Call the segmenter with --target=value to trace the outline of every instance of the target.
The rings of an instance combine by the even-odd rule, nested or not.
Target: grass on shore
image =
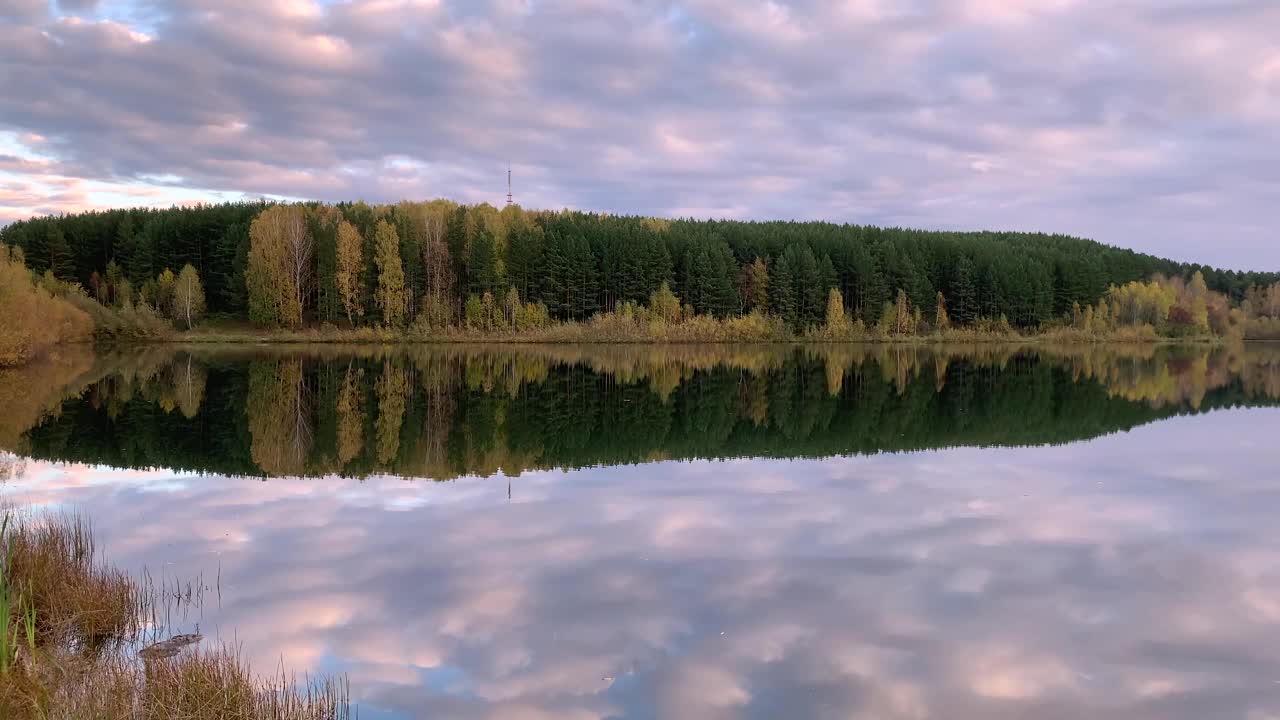
[[[1280,318],[1256,318],[1245,323],[1244,334],[1246,340],[1262,342],[1280,342]]]
[[[990,343],[1099,344],[1224,343],[1226,338],[1207,336],[1173,338],[1160,335],[1150,325],[1127,326],[1100,333],[1068,327],[1054,327],[1029,332],[992,322],[973,327],[957,327],[910,334],[890,334],[852,323],[835,331],[823,326],[799,335],[778,318],[756,314],[720,319],[700,315],[677,322],[657,322],[621,317],[614,313],[598,315],[584,322],[570,321],[528,330],[408,327],[404,328],[365,327],[343,328],[328,324],[297,329],[256,327],[242,322],[211,321],[190,331],[178,332],[164,339],[179,343],[234,344],[414,344],[439,343],[546,344],[842,343],[855,344],[985,344]]]
[[[5,513],[0,521],[0,717],[9,720],[132,720],[138,718],[188,720],[331,720],[351,717],[346,681],[331,679],[298,684],[283,674],[266,678],[255,675],[232,646],[221,644],[201,649],[188,637],[170,653],[139,652],[157,608],[159,594],[98,560],[91,527],[81,518],[55,517],[32,520]]]

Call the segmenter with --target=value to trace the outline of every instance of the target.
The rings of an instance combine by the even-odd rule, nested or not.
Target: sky
[[[1280,6],[1273,0],[829,0],[0,0],[0,224],[33,215],[104,207],[255,198],[390,201],[439,197],[501,204],[511,166],[516,201],[525,206],[703,218],[808,219],[939,229],[1038,230],[1074,234],[1173,258],[1241,269],[1280,270],[1275,206],[1280,197]]]

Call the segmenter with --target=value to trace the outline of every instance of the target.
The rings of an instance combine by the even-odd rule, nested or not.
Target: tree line
[[[1065,320],[1082,324],[1081,308],[1097,306],[1111,290],[1158,275],[1187,284],[1196,282],[1233,304],[1265,305],[1280,273],[1244,272],[1178,262],[1074,237],[1014,232],[941,232],[816,222],[762,222],[677,220],[472,205],[436,200],[388,205],[231,203],[159,210],[125,209],[30,219],[0,229],[0,242],[21,248],[32,271],[79,285],[104,304],[144,303],[180,317],[164,295],[164,275],[191,265],[209,312],[252,320],[261,326],[294,328],[309,324],[394,327],[535,327],[556,320],[581,320],[629,306],[652,306],[659,293],[685,316],[731,317],[754,312],[780,318],[799,331],[827,323],[838,299],[841,319],[904,329],[914,309],[929,323],[965,326],[1000,319],[1017,328],[1034,328]],[[1180,313],[1172,324],[1188,324]]]

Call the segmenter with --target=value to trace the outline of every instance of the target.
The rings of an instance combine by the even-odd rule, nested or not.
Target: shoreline
[[[763,338],[541,337],[536,335],[460,334],[421,335],[399,332],[361,329],[354,331],[323,331],[315,330],[248,332],[241,331],[176,333],[171,336],[119,344],[123,345],[184,344],[296,345],[301,344],[330,345],[369,344],[404,345],[637,345],[876,345],[920,346],[976,344],[1007,345],[1051,345],[1068,346],[1127,345],[1221,346],[1231,344],[1231,339],[1218,337],[1181,338],[1129,336],[1082,338],[1072,334],[1045,333],[1026,335],[1005,335],[958,333],[887,337],[873,336],[842,338],[813,337]],[[1274,341],[1244,339],[1248,343],[1265,343]]]
[[[1064,351],[1103,348],[1218,348],[1247,345],[1257,346],[1280,345],[1278,340],[1222,337],[1171,338],[1143,333],[1112,333],[1106,336],[1091,336],[1069,330],[1024,335],[955,331],[925,335],[881,336],[870,334],[854,337],[630,337],[541,333],[511,334],[479,333],[422,334],[367,328],[353,330],[316,328],[299,330],[198,329],[142,338],[90,339],[62,342],[20,364],[0,365],[0,371],[15,370],[40,362],[61,350],[80,349],[95,352],[183,346],[284,348],[295,347],[337,348],[360,346],[407,347],[437,346],[444,347],[481,346],[519,348],[580,346],[626,348],[683,347],[836,347],[941,349],[979,346]]]

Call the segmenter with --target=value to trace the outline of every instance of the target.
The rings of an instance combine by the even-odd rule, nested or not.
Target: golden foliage
[[[246,270],[246,286],[248,294],[250,320],[260,325],[301,327],[304,306],[310,295],[314,271],[313,263],[314,243],[308,228],[305,207],[298,205],[273,205],[259,214],[250,227],[250,247]]]
[[[355,319],[363,315],[361,274],[363,266],[363,239],[355,226],[343,219],[338,225],[336,236],[336,260],[335,285],[349,323],[354,324]]]
[[[88,341],[92,337],[93,321],[87,314],[63,299],[54,297],[47,289],[37,286],[19,256],[10,252],[7,246],[0,245],[0,367],[24,364],[42,355],[59,343]]]
[[[173,319],[183,322],[189,330],[195,321],[202,317],[206,308],[206,302],[204,289],[197,272],[191,264],[186,264],[181,270],[173,285],[171,307]]]
[[[407,310],[408,298],[399,248],[399,240],[395,227],[385,220],[379,220],[374,229],[374,260],[378,271],[375,299],[383,318],[383,324],[387,326],[400,326]]]

